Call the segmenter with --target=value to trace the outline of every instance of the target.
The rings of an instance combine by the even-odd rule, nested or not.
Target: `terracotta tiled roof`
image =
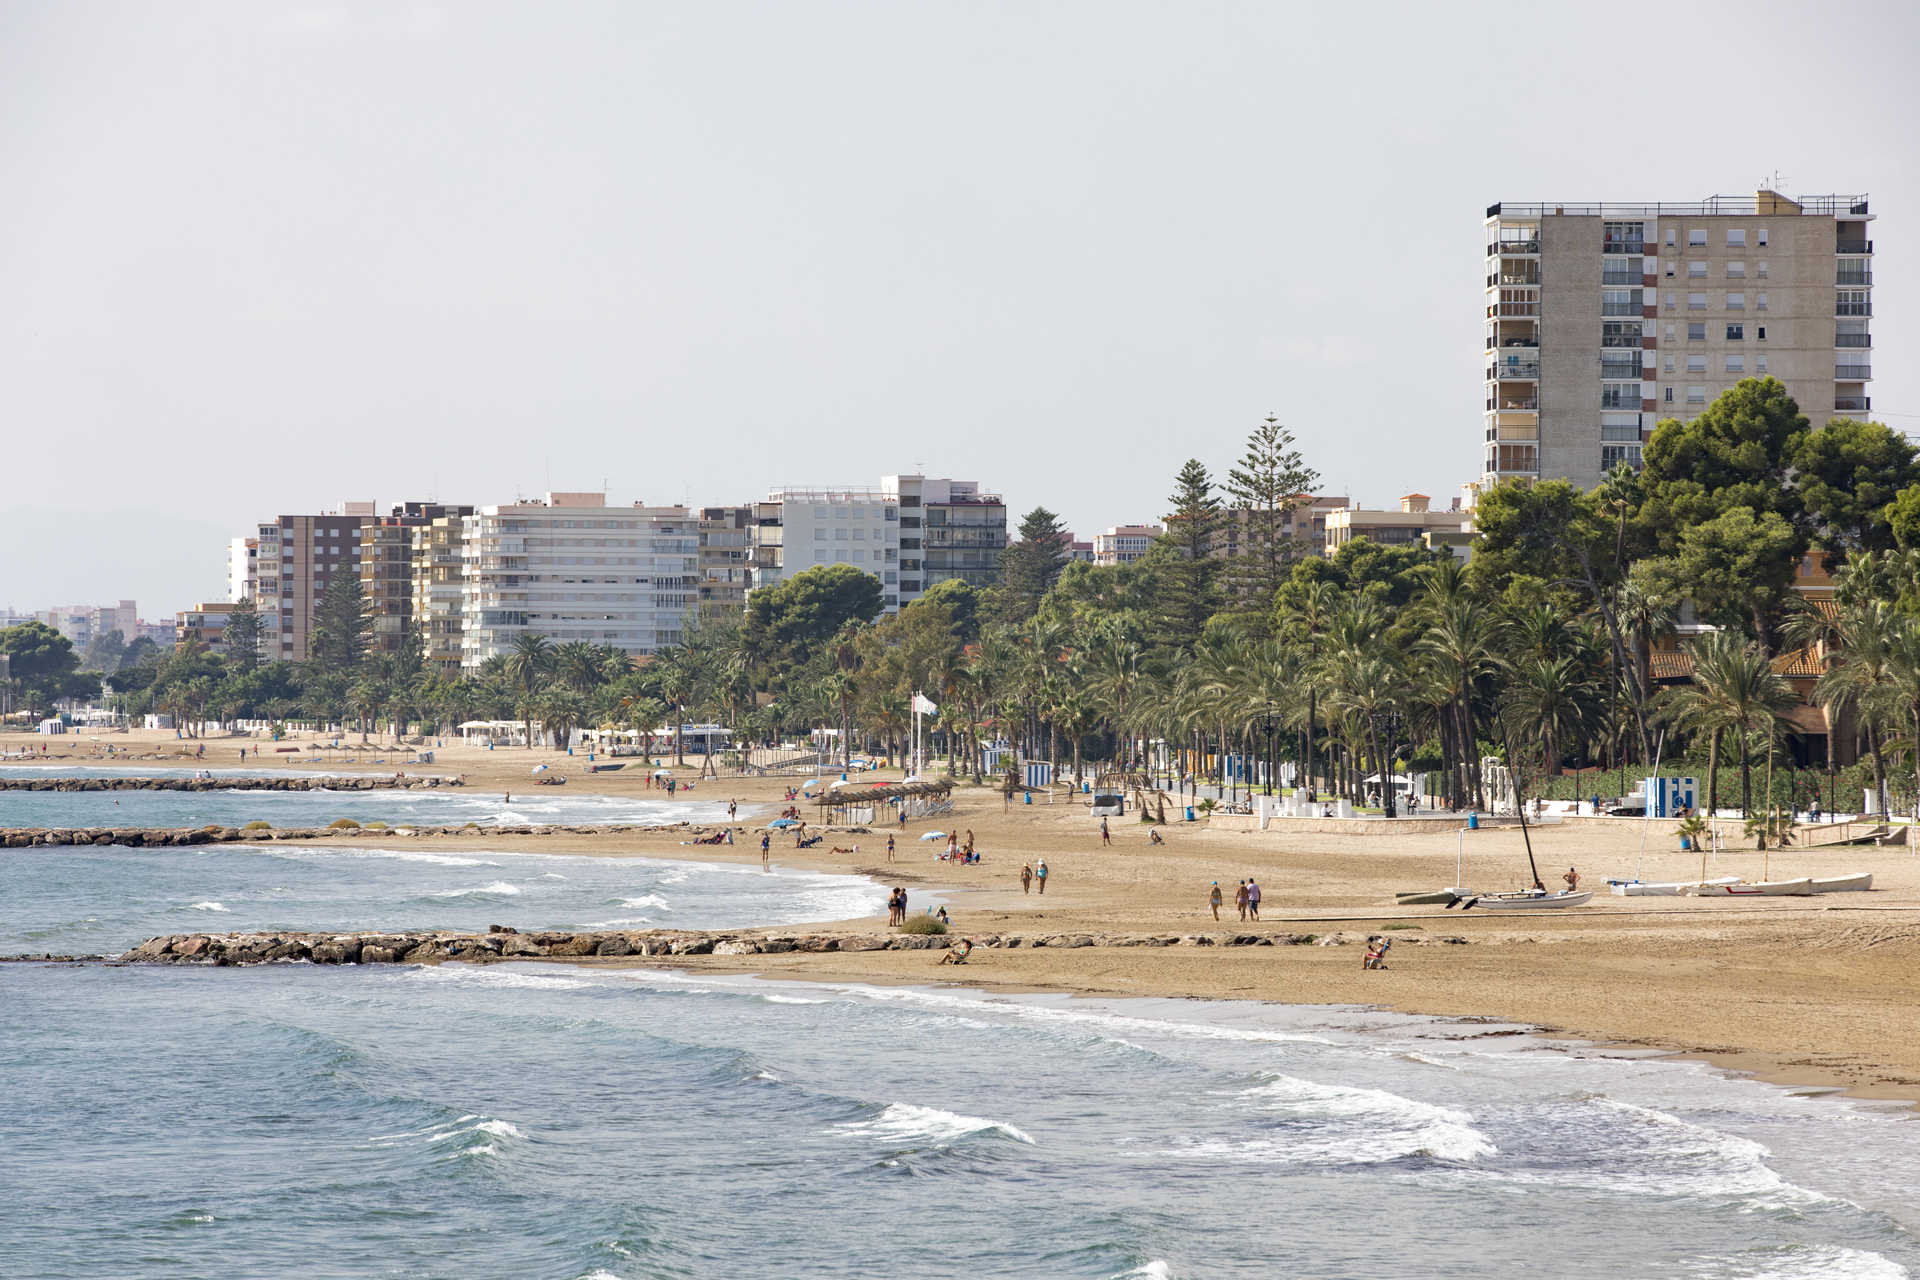
[[[1808,648],[1781,655],[1772,660],[1772,670],[1778,675],[1788,678],[1817,678],[1823,670],[1820,660],[1812,649]]]
[[[1649,654],[1651,676],[1656,680],[1682,680],[1692,678],[1693,664],[1690,655],[1679,651],[1656,651]]]

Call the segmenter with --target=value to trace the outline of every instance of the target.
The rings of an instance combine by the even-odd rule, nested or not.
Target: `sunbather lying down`
[[[957,946],[946,951],[939,963],[958,965],[967,963],[970,953],[974,946],[970,939],[962,939]]]
[[[851,847],[832,846],[830,850],[830,854],[858,854],[858,848],[857,844]]]

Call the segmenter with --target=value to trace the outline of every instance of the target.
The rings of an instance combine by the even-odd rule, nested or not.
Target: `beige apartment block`
[[[1870,409],[1873,242],[1867,195],[1829,195],[1792,199],[1764,189],[1752,197],[1717,197],[1691,204],[1499,203],[1488,209],[1483,482],[1563,478],[1589,488],[1618,463],[1639,466],[1643,445],[1661,419],[1695,417],[1723,391],[1749,376],[1777,377],[1815,424],[1836,416],[1866,418]]]
[[[1371,509],[1347,507],[1329,513],[1326,523],[1325,554],[1330,556],[1355,539],[1364,538],[1378,545],[1395,546],[1415,544],[1451,546],[1464,540],[1470,525],[1470,513],[1462,510],[1457,499],[1451,509],[1432,511],[1430,495],[1414,493],[1402,496],[1397,510]]]
[[[1137,524],[1111,527],[1093,537],[1091,560],[1098,565],[1110,566],[1129,563],[1144,557],[1164,531],[1163,526]]]
[[[458,671],[462,660],[463,609],[465,587],[463,565],[466,520],[473,508],[464,506],[411,529],[412,617],[421,630],[426,664],[446,674]]]

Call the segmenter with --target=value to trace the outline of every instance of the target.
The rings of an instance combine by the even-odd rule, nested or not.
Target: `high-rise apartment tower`
[[[1871,360],[1872,215],[1865,194],[1790,198],[1763,189],[1753,197],[1717,197],[1691,204],[1498,203],[1487,209],[1483,480],[1564,478],[1589,488],[1617,463],[1639,464],[1643,445],[1660,419],[1695,417],[1723,391],[1747,377],[1779,378],[1812,422],[1867,415]]]

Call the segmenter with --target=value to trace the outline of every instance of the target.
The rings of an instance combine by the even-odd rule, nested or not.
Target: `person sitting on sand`
[[[938,920],[942,925],[950,925],[950,920],[946,908],[943,904],[934,914],[934,918]]]
[[[966,963],[974,944],[968,939],[961,939],[957,946],[948,950],[938,963],[958,965]]]
[[[1382,935],[1373,935],[1368,938],[1368,949],[1363,958],[1363,970],[1381,969],[1387,967],[1385,961],[1386,954],[1391,945],[1391,940]]]
[[[1164,841],[1158,828],[1150,828],[1149,837],[1149,843],[1153,845],[1163,845]]]

